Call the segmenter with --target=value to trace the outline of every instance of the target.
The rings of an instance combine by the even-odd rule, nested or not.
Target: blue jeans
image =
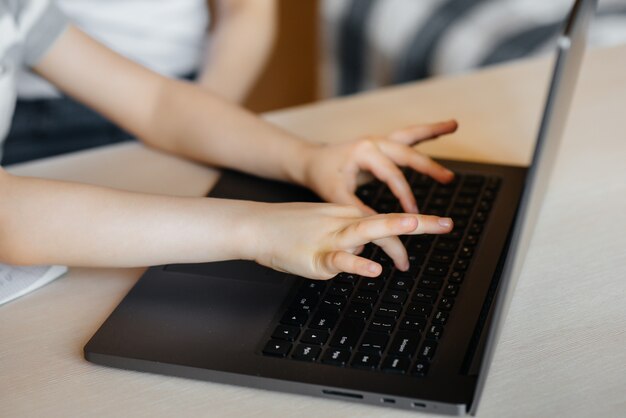
[[[2,165],[7,165],[110,144],[130,140],[131,136],[92,110],[69,98],[63,98],[32,100],[18,100],[10,131],[3,145],[3,152]]]
[[[131,140],[132,136],[89,108],[67,97],[51,99],[18,100],[15,111],[10,131],[3,145],[3,156],[0,165],[7,165],[116,143]],[[179,78],[190,81],[196,79],[198,73],[192,72]]]

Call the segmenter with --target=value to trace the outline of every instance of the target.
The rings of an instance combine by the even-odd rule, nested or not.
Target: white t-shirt
[[[16,94],[15,83],[17,71],[22,68],[35,65],[66,27],[68,23],[62,13],[47,0],[0,0],[0,161],[2,150],[2,143],[8,131],[14,109]]]
[[[202,63],[209,20],[207,0],[57,0],[58,7],[81,29],[113,50],[153,70],[169,77],[182,76],[198,70]],[[18,75],[18,94],[21,99],[55,97],[59,93],[48,83],[31,73],[25,72]]]

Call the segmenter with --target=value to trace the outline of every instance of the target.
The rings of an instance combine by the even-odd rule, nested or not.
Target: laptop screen
[[[535,225],[542,205],[565,127],[569,110],[585,49],[588,27],[596,8],[597,0],[577,0],[566,22],[563,33],[558,40],[556,58],[540,127],[531,164],[528,173],[518,213],[513,228],[510,246],[504,265],[493,312],[493,320],[488,331],[488,339],[480,370],[478,383],[470,413],[475,414],[501,330],[503,322],[533,234]]]

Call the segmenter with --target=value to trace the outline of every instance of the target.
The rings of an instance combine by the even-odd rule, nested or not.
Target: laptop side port
[[[363,395],[356,393],[352,393],[334,390],[327,390],[323,389],[322,392],[323,394],[328,395],[344,397],[355,399],[363,399]]]
[[[396,400],[391,398],[381,398],[381,402],[383,403],[394,404],[396,403]]]

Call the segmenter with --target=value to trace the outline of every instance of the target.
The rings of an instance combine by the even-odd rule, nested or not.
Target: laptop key
[[[409,291],[413,286],[414,281],[408,278],[398,277],[393,279],[392,279],[389,285],[389,288],[395,290],[405,291]]]
[[[483,223],[486,221],[487,217],[487,212],[483,211],[478,211],[474,216],[473,221],[477,223]]]
[[[451,264],[454,259],[454,253],[450,252],[434,251],[430,258],[431,263],[432,262],[442,264]]]
[[[430,305],[432,305],[435,301],[437,297],[437,293],[431,291],[419,289],[414,293],[412,300],[415,302],[418,302]]]
[[[418,281],[418,288],[430,290],[436,290],[438,291],[441,287],[443,283],[443,281],[439,278],[432,277],[428,276],[425,276]]]
[[[381,358],[379,355],[370,353],[362,353],[358,352],[355,356],[351,364],[354,367],[368,369],[373,369],[377,367],[379,363]]]
[[[437,347],[437,343],[433,341],[430,340],[426,340],[420,349],[418,356],[429,361],[431,361],[435,353]]]
[[[352,284],[348,283],[333,283],[330,287],[327,292],[327,295],[332,295],[336,296],[347,297],[352,293],[353,289],[354,288]]]
[[[307,329],[303,334],[300,340],[301,342],[305,343],[322,345],[325,344],[329,337],[329,332],[321,330]]]
[[[384,283],[384,281],[379,279],[375,279],[363,278],[360,283],[359,285],[359,289],[362,290],[370,291],[378,293],[382,290]]]
[[[465,209],[466,211],[459,211],[460,214],[463,214],[463,216],[467,216],[471,215],[472,209],[475,205],[477,200],[475,196],[467,195],[461,195],[455,200],[455,204],[458,209]]]
[[[347,316],[353,318],[360,318],[364,320],[368,318],[371,314],[372,310],[371,306],[355,302],[350,305],[347,310]]]
[[[455,270],[450,275],[448,279],[449,283],[456,284],[462,283],[462,282],[464,278],[464,272]]]
[[[345,273],[339,273],[333,280],[334,282],[345,283],[354,285],[358,280],[358,276],[353,274]]]
[[[449,268],[448,266],[445,266],[437,264],[430,264],[425,267],[424,273],[433,276],[445,276],[448,274]]]
[[[365,325],[364,321],[352,318],[346,318],[340,323],[329,344],[332,347],[350,350],[354,348],[363,330]]]
[[[421,359],[418,359],[411,372],[413,375],[418,376],[425,376],[428,372],[429,367],[429,363],[425,360]]]
[[[285,313],[281,319],[281,324],[301,327],[305,323],[308,318],[308,314],[301,310],[290,310]]]
[[[465,178],[464,185],[478,186],[482,186],[483,185],[485,181],[485,177],[481,175],[475,175],[469,174],[471,175],[466,175]]]
[[[284,357],[288,354],[291,349],[292,345],[290,342],[279,340],[270,340],[266,345],[264,349],[263,348],[263,353],[267,355],[279,357]]]
[[[305,293],[311,293],[319,295],[326,287],[326,282],[322,281],[305,280],[301,287],[300,292]]]
[[[429,200],[428,210],[437,209],[446,209],[450,204],[450,200],[447,198],[438,197],[434,197]]]
[[[469,222],[465,219],[461,218],[462,219],[458,219],[454,220],[454,226],[453,231],[459,231],[463,230],[467,227],[468,223]]]
[[[440,325],[444,325],[447,323],[448,317],[448,313],[447,313],[443,311],[437,311],[435,315],[432,320],[433,325],[434,324]]]
[[[431,245],[431,242],[427,241],[419,240],[421,241],[412,241],[408,248],[412,255],[413,254],[423,254],[427,253],[430,249]]]
[[[487,180],[486,189],[490,191],[494,191],[498,189],[500,182],[501,181],[499,177],[489,177]]]
[[[483,224],[479,223],[474,223],[470,226],[469,230],[470,234],[480,234],[482,230],[483,226]]]
[[[460,258],[459,260],[458,258],[454,264],[454,268],[455,270],[464,271],[468,268],[469,264],[469,260],[467,259]]]
[[[398,305],[386,304],[381,304],[377,311],[376,312],[376,316],[388,317],[393,318],[398,318],[400,314],[402,308]]]
[[[448,284],[444,289],[444,295],[450,297],[456,297],[458,294],[459,290],[459,286],[455,284]]]
[[[337,322],[339,318],[337,313],[329,310],[323,310],[317,312],[313,317],[309,325],[309,327],[313,329],[317,329],[329,331],[333,329]]]
[[[350,352],[342,349],[328,348],[325,352],[321,360],[323,363],[341,366],[345,365],[349,360],[350,356]]]
[[[480,187],[472,186],[467,185],[469,186],[463,186],[459,191],[459,195],[462,196],[477,196],[480,192],[481,191]],[[454,201],[458,201],[458,199]]]
[[[399,331],[396,335],[390,346],[389,353],[404,356],[412,356],[415,352],[418,346],[420,339],[420,334],[415,332],[407,331]]]
[[[408,296],[406,292],[402,291],[393,290],[389,290],[384,296],[383,298],[383,302],[386,303],[394,304],[398,304],[402,305],[406,300]]]
[[[388,342],[389,338],[387,335],[379,333],[367,332],[364,336],[359,347],[359,351],[364,352],[379,354],[384,350]]]
[[[320,305],[320,309],[330,310],[337,311],[341,311],[345,307],[347,300],[344,296],[329,295],[327,294],[322,301]]]
[[[297,337],[300,332],[300,328],[298,327],[283,325],[278,325],[273,334],[272,335],[272,339],[279,339],[289,341],[294,341]]]
[[[464,245],[469,246],[473,246],[477,244],[479,237],[477,234],[471,234],[467,236],[465,240]]]
[[[441,311],[450,311],[452,308],[454,304],[455,300],[449,297],[445,297],[440,300],[440,301],[438,305],[438,309]]]
[[[369,329],[370,331],[386,333],[388,334],[392,332],[395,326],[395,320],[392,318],[379,317],[375,317],[370,324]]]
[[[406,373],[409,368],[410,364],[409,358],[404,357],[392,356],[387,356],[381,365],[381,369],[386,372],[389,372],[402,374]]]
[[[406,315],[420,317],[428,317],[432,311],[432,306],[428,304],[420,303],[412,303],[407,307]]]
[[[455,203],[459,207],[453,207],[450,211],[448,215],[454,219],[462,218],[467,219],[471,216],[473,211],[471,207],[462,207],[462,201],[468,200],[468,198],[462,198],[464,199],[459,198]],[[465,206],[472,206],[474,202],[472,201]]]
[[[426,338],[429,339],[437,341],[441,338],[443,331],[443,327],[438,325],[431,325],[428,329],[428,330],[426,334]]]
[[[418,332],[422,332],[426,324],[426,320],[422,318],[412,317],[407,317],[405,316],[399,325],[400,329]]]
[[[455,252],[458,246],[458,241],[450,240],[437,240],[439,241],[435,243],[435,249],[440,251],[451,252]]]
[[[482,196],[482,199],[492,202],[495,198],[496,194],[493,190],[487,189],[486,189]]]
[[[361,290],[356,292],[354,296],[353,301],[369,305],[373,305],[377,300],[379,295],[373,292],[363,291]]]
[[[295,301],[292,305],[292,310],[296,310],[300,309],[306,312],[309,312],[314,309],[317,304],[319,300],[318,296],[313,293],[305,293],[298,296]]]
[[[304,344],[299,344],[295,349],[292,355],[294,359],[306,361],[315,361],[319,356],[321,352],[321,348],[317,346],[308,345]]]

